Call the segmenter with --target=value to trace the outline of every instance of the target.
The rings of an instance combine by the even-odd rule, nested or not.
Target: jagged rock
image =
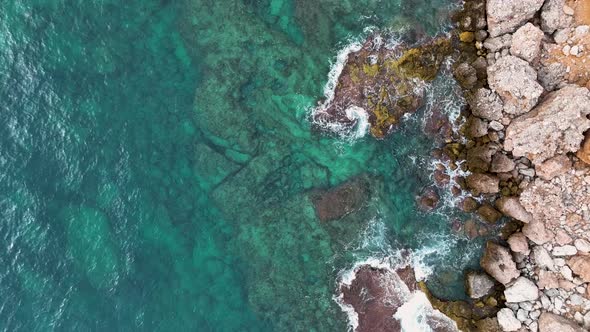
[[[532,257],[538,267],[542,268],[546,268],[550,270],[555,270],[553,259],[545,248],[541,246],[534,246],[532,252]]]
[[[573,273],[574,273],[581,277],[584,282],[590,282],[590,256],[585,256],[579,255],[573,257],[569,259],[567,263],[571,269]]]
[[[582,332],[585,330],[580,327],[574,322],[564,317],[551,313],[546,312],[540,315],[539,322],[539,332]]]
[[[511,0],[487,0],[487,15],[488,31],[493,38],[502,34],[511,32],[533,17],[543,4],[545,0],[521,0],[517,1]]]
[[[590,127],[590,120],[586,117],[590,112],[590,92],[585,88],[573,86],[568,86],[551,93],[533,110],[527,114],[513,120],[507,128],[504,146],[505,150],[511,151],[515,157],[525,156],[536,165],[558,154],[577,151],[584,137],[583,133]]]
[[[492,90],[496,92],[501,98],[504,104],[504,112],[509,114],[520,115],[530,111],[537,103],[543,91],[542,87],[537,81],[537,73],[527,62],[519,58],[509,55],[501,58],[488,68],[488,82]]]
[[[488,241],[485,250],[483,257],[481,259],[480,264],[487,273],[499,282],[505,285],[509,283],[520,275],[520,273],[517,268],[508,249],[495,243]]]
[[[476,116],[482,118],[490,120],[494,120],[499,121],[502,117],[503,103],[499,96],[491,90],[484,88],[480,88],[471,96],[467,98],[467,100],[471,108],[472,113]]]
[[[516,165],[514,161],[504,154],[499,152],[493,156],[491,163],[490,172],[497,173],[504,173],[512,171],[515,167]]]
[[[471,272],[466,275],[465,284],[467,293],[470,297],[474,299],[481,298],[491,293],[491,292],[495,285],[494,280],[484,273]]]
[[[486,172],[490,169],[490,165],[492,161],[492,157],[501,147],[497,144],[491,143],[486,145],[476,146],[468,149],[466,153],[466,165],[470,171],[479,172]]]
[[[554,272],[548,271],[543,269],[538,272],[539,279],[537,283],[537,286],[541,289],[547,289],[558,288],[559,286],[559,279],[558,275]]]
[[[477,76],[477,72],[474,67],[467,63],[462,63],[457,66],[454,70],[453,74],[457,81],[461,86],[462,88],[466,89],[470,89],[474,87],[478,80]]]
[[[552,239],[552,234],[547,230],[544,222],[533,218],[529,223],[523,226],[522,231],[531,241],[538,245],[543,244],[547,242]]]
[[[520,58],[530,63],[539,58],[541,51],[541,42],[545,33],[531,23],[528,23],[521,27],[513,34],[510,52],[511,54]]]
[[[505,48],[510,48],[512,40],[512,35],[510,34],[504,34],[504,35],[492,38],[487,38],[483,44],[483,46],[491,53],[492,53],[500,51]]]
[[[537,287],[534,282],[524,277],[519,277],[513,284],[506,288],[504,294],[507,302],[511,303],[515,303],[527,301],[536,301],[539,297],[539,291]]]
[[[567,70],[566,66],[559,62],[554,62],[547,65],[543,64],[538,71],[538,76],[537,74],[538,81],[543,87],[546,91],[552,91],[564,84],[565,78],[566,73],[567,75]]]
[[[489,204],[485,203],[477,210],[479,215],[487,222],[492,224],[497,222],[502,216],[502,214]]]
[[[470,137],[477,138],[482,137],[488,134],[488,124],[483,120],[477,117],[471,116],[467,119],[466,126],[467,129],[466,134]]]
[[[497,314],[498,325],[499,324],[503,331],[517,331],[521,328],[522,324],[515,316],[512,310],[508,308],[502,308]]]
[[[541,179],[549,181],[559,175],[563,174],[570,170],[572,166],[570,159],[565,155],[558,155],[543,162],[535,167],[536,173]]]
[[[487,194],[499,193],[499,179],[495,176],[479,173],[475,173],[470,175],[466,178],[466,182],[468,187],[480,193]]]
[[[508,243],[510,247],[510,248],[513,252],[520,253],[526,255],[528,255],[530,252],[529,246],[525,235],[520,232],[518,232],[513,234],[508,238]]]
[[[566,28],[570,26],[573,22],[572,17],[568,15],[564,15],[565,0],[546,0],[542,8],[541,15],[541,27],[545,33],[552,34],[556,30]]]
[[[508,216],[521,221],[525,223],[529,223],[532,219],[532,215],[527,211],[525,209],[521,204],[517,197],[500,197],[496,202],[496,207],[503,213]]]

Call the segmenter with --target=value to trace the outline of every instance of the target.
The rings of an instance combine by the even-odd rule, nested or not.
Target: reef
[[[346,127],[353,127],[357,120],[349,113],[353,110],[360,109],[367,114],[370,127],[370,133],[377,138],[384,138],[395,125],[399,123],[405,114],[415,112],[423,103],[424,82],[432,81],[436,76],[444,60],[453,51],[449,38],[439,37],[415,46],[410,46],[403,42],[387,42],[391,37],[385,36],[375,33],[367,39],[359,49],[348,54],[347,59],[335,85],[332,99],[323,101],[314,116],[316,122],[325,123],[337,123]]]

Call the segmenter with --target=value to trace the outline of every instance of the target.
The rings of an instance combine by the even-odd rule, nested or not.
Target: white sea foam
[[[325,101],[318,107],[317,111],[325,111],[330,103],[334,100],[334,95],[338,80],[345,66],[348,59],[349,54],[360,51],[362,47],[361,43],[357,41],[353,41],[339,51],[337,55],[336,60],[332,65],[330,71],[328,75],[328,80],[324,88],[324,93]]]
[[[411,296],[396,312],[393,317],[400,321],[402,330],[404,332],[427,332],[434,331],[434,327],[429,324],[435,324],[439,327],[445,326],[449,330],[454,330],[458,331],[458,327],[454,321],[439,311],[433,308],[426,295],[420,291],[415,291]],[[435,320],[431,319],[429,321],[428,317],[436,318]]]

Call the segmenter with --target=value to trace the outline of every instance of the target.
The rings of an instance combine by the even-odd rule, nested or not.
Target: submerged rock
[[[324,222],[339,219],[363,207],[369,199],[370,194],[367,180],[363,178],[359,178],[348,182],[329,190],[312,193],[311,198],[315,208],[316,214],[320,220]]]
[[[314,115],[316,121],[326,123],[336,123],[349,128],[354,126],[356,120],[346,113],[353,109],[361,109],[367,113],[371,134],[375,137],[383,139],[394,125],[398,124],[404,114],[414,112],[423,104],[423,82],[434,80],[443,61],[451,51],[450,40],[443,38],[438,38],[417,47],[411,47],[402,44],[392,47],[385,46],[382,36],[376,34],[369,38],[359,50],[348,54],[347,60],[340,75],[335,83],[333,99],[322,105]]]

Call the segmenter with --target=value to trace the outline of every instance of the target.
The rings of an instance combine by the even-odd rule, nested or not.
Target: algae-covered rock
[[[370,132],[374,137],[384,138],[393,126],[399,123],[404,114],[416,111],[423,104],[423,90],[424,82],[431,81],[435,78],[443,61],[451,51],[450,39],[438,38],[418,46],[412,47],[402,44],[394,46],[384,46],[383,37],[377,34],[370,37],[359,49],[348,54],[347,59],[334,87],[333,98],[324,102],[317,110],[314,116],[316,121],[324,123],[337,123],[346,127],[354,127],[356,120],[350,113],[354,110],[357,114],[359,109],[366,113],[370,126]]]

